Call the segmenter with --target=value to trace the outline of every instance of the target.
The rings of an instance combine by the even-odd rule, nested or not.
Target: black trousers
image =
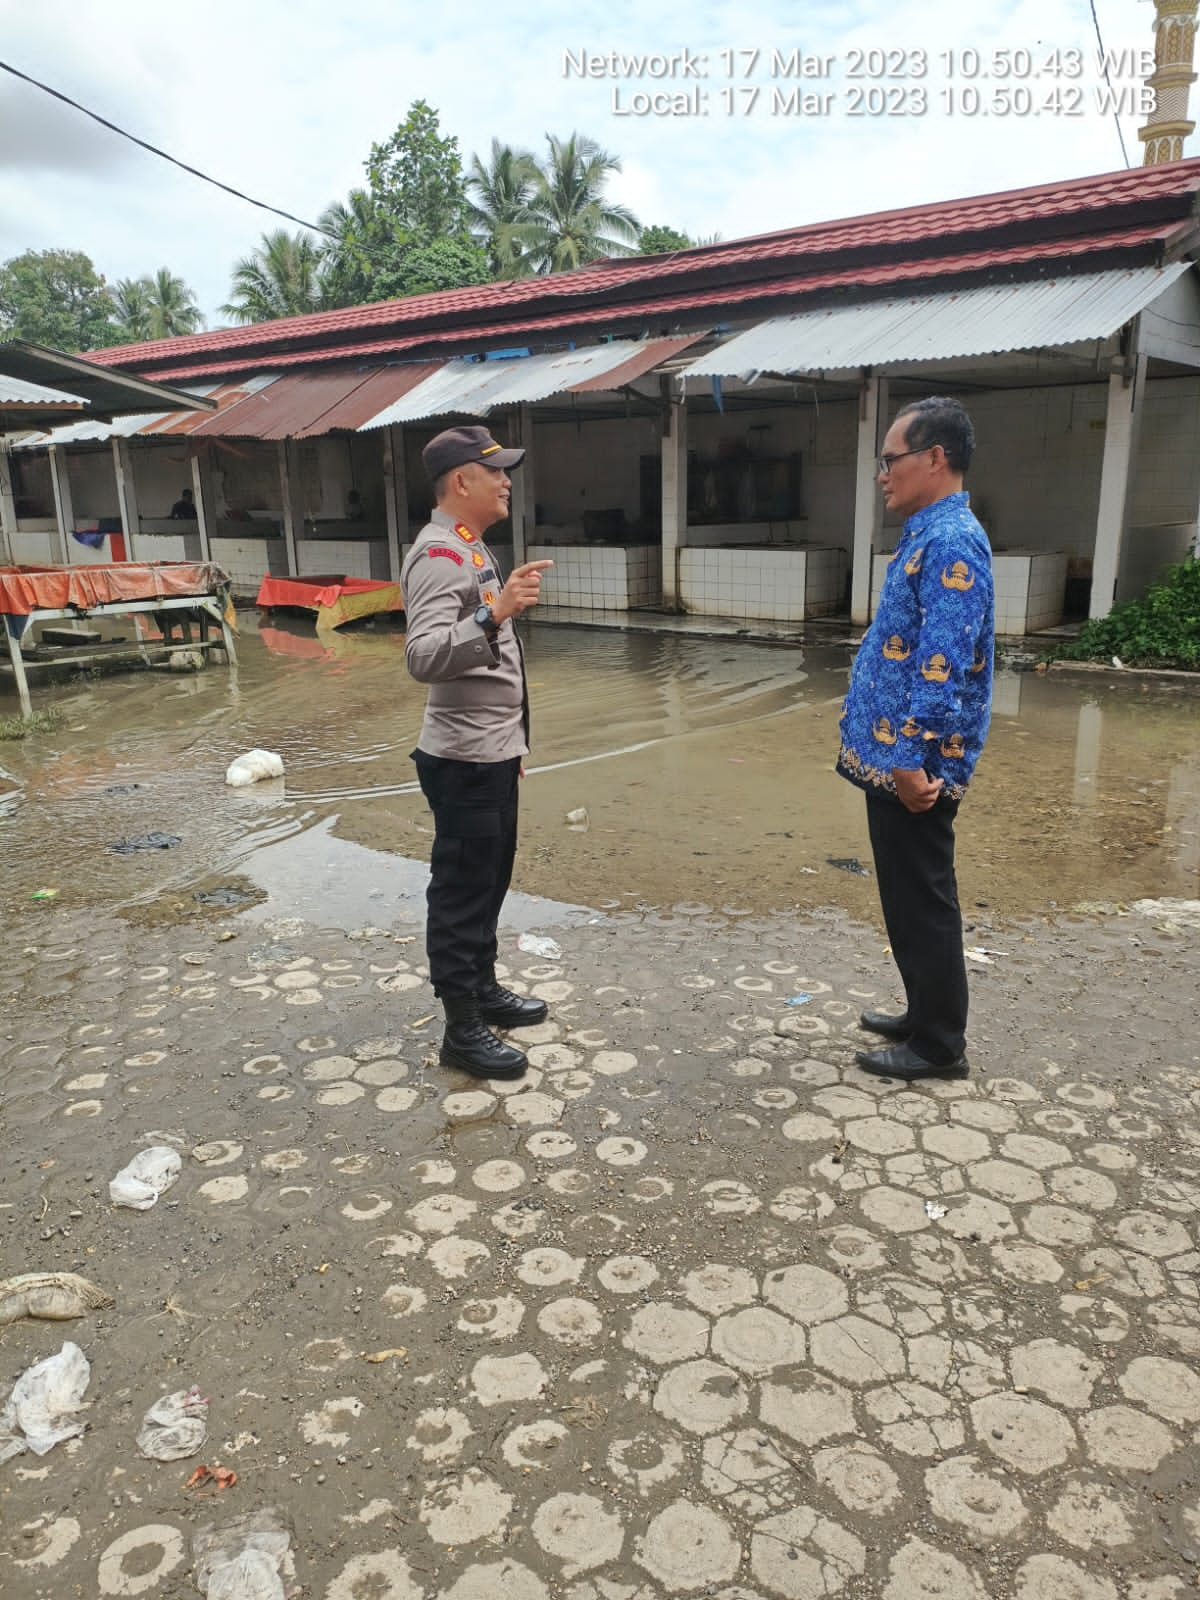
[[[867,792],[867,818],[882,909],[893,955],[905,987],[912,1048],[925,1059],[942,1065],[963,1055],[968,1008],[968,991],[961,916],[954,865],[954,827],[959,801],[941,798],[925,813],[911,813],[891,794]]]
[[[418,749],[412,753],[421,787],[433,813],[435,828],[427,902],[426,946],[432,984],[438,997],[474,993],[490,978],[497,956],[497,922],[511,879],[517,841],[519,758],[493,763],[476,763],[432,756]]]

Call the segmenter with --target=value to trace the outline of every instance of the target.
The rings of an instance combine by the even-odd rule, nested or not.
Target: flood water
[[[237,678],[218,665],[194,677],[145,672],[35,689],[36,705],[58,704],[67,716],[62,730],[0,746],[0,872],[7,909],[28,908],[37,889],[56,888],[60,902],[126,907],[139,917],[192,905],[195,893],[231,885],[259,899],[250,915],[302,915],[322,925],[352,927],[420,916],[431,823],[410,764],[425,692],[404,673],[402,634],[383,626],[319,639],[304,619],[257,628],[252,614],[242,617]],[[537,623],[526,632],[534,737],[525,785],[516,885],[538,902],[515,901],[518,919],[547,922],[550,900],[587,908],[704,906],[724,915],[827,906],[876,917],[874,881],[830,865],[830,859],[870,861],[861,794],[833,774],[838,712],[852,652],[833,631],[803,648],[666,634],[628,633]],[[1191,682],[1144,679],[1115,671],[1091,675],[999,673],[991,738],[960,816],[960,883],[965,906],[986,905],[993,916],[1040,913],[1088,901],[1200,895],[1200,697]],[[234,791],[222,781],[229,760],[255,745],[282,753],[286,780]],[[180,836],[172,849],[116,855],[113,842],[154,832]],[[587,827],[567,825],[565,814],[584,807]]]

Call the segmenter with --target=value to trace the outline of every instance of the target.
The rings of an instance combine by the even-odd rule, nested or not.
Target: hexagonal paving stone
[[[710,1360],[696,1360],[671,1369],[660,1381],[654,1395],[654,1409],[692,1433],[701,1435],[720,1432],[745,1413],[749,1405],[748,1393],[740,1378],[729,1368]]]
[[[780,1311],[797,1321],[809,1325],[841,1315],[848,1309],[849,1297],[845,1285],[839,1277],[821,1268],[805,1265],[795,1265],[765,1274],[763,1289],[765,1298]]]
[[[968,1183],[972,1187],[1011,1204],[1019,1204],[1041,1199],[1046,1191],[1041,1178],[1027,1167],[998,1159],[993,1159],[971,1165],[967,1172]]]
[[[1079,1424],[1089,1456],[1101,1465],[1141,1472],[1152,1472],[1178,1447],[1176,1437],[1163,1423],[1131,1407],[1114,1405],[1095,1410],[1082,1417]]]
[[[1200,1422],[1200,1378],[1194,1369],[1177,1361],[1156,1357],[1140,1357],[1132,1361],[1120,1378],[1119,1384],[1126,1397],[1167,1421],[1182,1424]]]
[[[644,1536],[635,1544],[635,1558],[668,1592],[694,1590],[731,1579],[741,1563],[741,1547],[726,1521],[710,1509],[680,1498],[652,1519]]]
[[[1014,1591],[1015,1600],[1118,1600],[1118,1590],[1108,1579],[1093,1575],[1075,1563],[1054,1554],[1038,1554],[1025,1561],[1018,1572]]]
[[[827,1439],[854,1432],[856,1428],[852,1395],[841,1386],[810,1372],[797,1372],[785,1383],[764,1383],[760,1390],[759,1414],[763,1423],[802,1444],[811,1447]]]
[[[901,1499],[899,1478],[883,1457],[872,1445],[859,1440],[848,1444],[829,1447],[814,1453],[812,1464],[818,1481],[830,1489],[851,1512],[882,1516],[890,1511]]]
[[[988,1600],[987,1594],[979,1579],[963,1562],[913,1536],[893,1557],[888,1567],[889,1579],[883,1591],[883,1600]]]
[[[741,1371],[758,1376],[804,1361],[805,1347],[804,1332],[792,1322],[770,1309],[751,1307],[720,1318],[713,1327],[711,1339],[712,1354]]]
[[[914,1149],[916,1141],[912,1129],[904,1124],[886,1116],[874,1115],[846,1122],[845,1136],[851,1146],[877,1156],[888,1156]]]
[[[840,1592],[848,1582],[865,1572],[866,1552],[861,1542],[844,1528],[807,1506],[798,1506],[789,1511],[760,1522],[752,1535],[750,1565],[756,1579],[785,1600],[824,1600]]]
[[[1023,1473],[1036,1476],[1065,1462],[1077,1443],[1071,1423],[1059,1412],[1038,1400],[1009,1393],[1000,1393],[975,1401],[970,1409],[976,1435],[988,1451]]]
[[[811,1335],[811,1356],[814,1364],[842,1379],[859,1385],[876,1382],[881,1378],[900,1376],[907,1370],[901,1340],[891,1331],[857,1316],[852,1315],[819,1326]]]
[[[1076,1409],[1089,1406],[1093,1387],[1103,1374],[1103,1366],[1077,1348],[1052,1339],[1039,1339],[1014,1349],[1009,1362],[1014,1384],[1037,1390],[1054,1403]]]
[[[932,1468],[926,1473],[925,1483],[931,1506],[937,1516],[985,1538],[1002,1538],[1015,1531],[1028,1518],[1028,1512],[1018,1492],[1004,1481],[1000,1471],[986,1467],[977,1456],[956,1456]]]
[[[661,1366],[702,1356],[708,1348],[709,1321],[698,1312],[661,1302],[652,1302],[636,1310],[621,1342],[627,1348]]]

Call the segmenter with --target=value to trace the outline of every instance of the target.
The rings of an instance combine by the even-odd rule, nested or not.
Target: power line
[[[1090,0],[1090,7],[1099,49],[1099,58],[1107,86],[1111,92],[1112,87],[1106,52],[1096,9],[1095,0]],[[1114,107],[1113,115],[1125,165],[1128,170],[1131,165],[1114,97],[1112,101]]]
[[[338,234],[329,229],[254,198],[218,180],[131,133],[63,93],[21,71],[7,62],[0,60],[0,68],[90,118],[99,124],[150,153],[167,161],[184,171],[238,199],[340,243]]]

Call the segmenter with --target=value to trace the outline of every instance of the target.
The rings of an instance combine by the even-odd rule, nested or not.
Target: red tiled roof
[[[1163,226],[1080,237],[1065,245],[1060,243],[982,252],[954,259],[954,272],[928,260],[777,279],[683,293],[671,292],[626,304],[565,311],[519,321],[412,333],[396,338],[280,353],[250,351],[202,366],[191,363],[155,372],[162,379],[200,378],[234,369],[264,370],[325,362],[373,359],[423,351],[435,343],[441,355],[460,353],[485,343],[603,325],[611,329],[624,322],[643,324],[648,318],[660,321],[680,314],[712,312],[714,321],[727,308],[742,312],[756,301],[781,302],[811,295],[856,289],[880,290],[935,279],[940,283],[1023,267],[1042,269],[1053,261],[1082,271],[1094,266],[1094,257],[1143,253],[1146,247],[1163,241],[1177,230],[1174,223]]]
[[[661,256],[622,258],[555,275],[458,289],[93,353],[91,359],[179,377],[379,353],[432,343],[456,343],[486,327],[492,336],[537,326],[565,326],[636,315],[639,309],[677,310],[806,292],[840,282],[905,281],[904,264],[916,262],[927,279],[979,269],[978,262],[1025,244],[1020,260],[1074,256],[1087,238],[1121,239],[1120,249],[1167,239],[1193,220],[1200,183],[1200,158],[826,222]],[[887,267],[882,279],[870,269]]]

